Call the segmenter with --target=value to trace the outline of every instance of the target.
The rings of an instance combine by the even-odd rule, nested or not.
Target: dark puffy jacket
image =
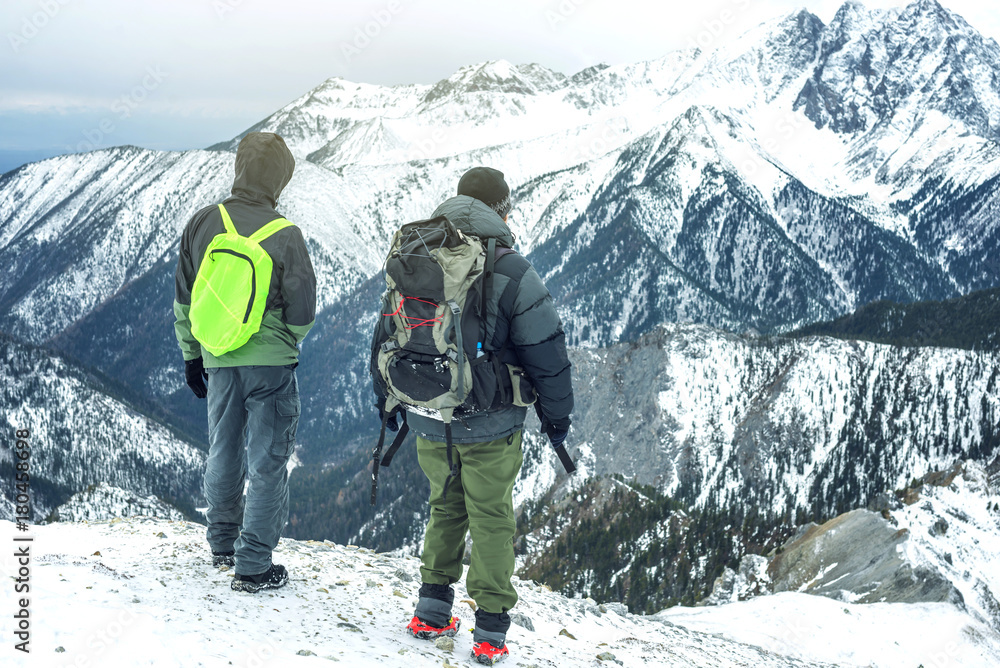
[[[566,351],[563,329],[551,297],[538,274],[524,257],[516,253],[497,254],[492,294],[488,295],[485,349],[500,352],[508,342],[503,362],[523,366],[535,389],[544,425],[549,430],[568,430],[573,404],[570,363]],[[461,195],[447,200],[434,211],[432,217],[443,215],[464,232],[486,240],[496,237],[498,247],[511,248],[515,240],[506,223],[491,209],[479,200]],[[465,416],[456,415],[452,425],[453,442],[472,443],[496,440],[523,428],[527,408],[510,405],[502,405],[490,410]],[[406,420],[414,431],[431,440],[444,442],[444,422],[410,411]],[[380,317],[373,339],[373,347],[379,346],[388,336],[385,326],[389,319]],[[373,388],[380,403],[384,398],[377,379]]]
[[[297,362],[299,344],[314,324],[316,304],[316,280],[301,231],[295,226],[285,228],[264,240],[261,245],[273,261],[270,289],[260,330],[238,349],[217,357],[202,348],[192,335],[189,317],[192,287],[206,249],[214,237],[226,230],[216,204],[197,211],[187,225],[182,235],[175,279],[175,332],[185,360],[203,357],[205,367],[245,366],[249,365],[280,366]],[[249,236],[272,220],[283,217],[274,208],[279,195],[291,178],[294,167],[294,159],[281,137],[271,133],[250,133],[240,142],[235,159],[235,177],[231,197],[223,202],[240,236]]]

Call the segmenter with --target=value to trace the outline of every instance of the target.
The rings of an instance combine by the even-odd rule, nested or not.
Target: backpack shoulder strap
[[[482,284],[480,291],[480,308],[479,312],[481,321],[480,325],[480,336],[477,348],[480,351],[485,342],[487,330],[487,305],[488,299],[493,290],[493,277],[495,261],[497,256],[496,243],[496,238],[490,237],[487,243],[487,253]]]
[[[271,221],[252,234],[249,239],[259,243],[282,229],[293,225],[293,223],[282,217]],[[226,232],[235,235],[240,236],[228,212],[221,202],[218,206]]]
[[[252,234],[249,238],[257,243],[261,242],[282,229],[293,226],[293,223],[284,218],[279,218],[271,221]]]
[[[225,229],[227,233],[239,236],[238,230],[237,232],[231,218],[223,204],[219,202],[218,206],[223,222]]]

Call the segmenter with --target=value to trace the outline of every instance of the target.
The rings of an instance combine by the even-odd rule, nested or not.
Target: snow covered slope
[[[0,253],[8,268],[0,279],[0,304],[4,311],[1,328],[12,335],[37,343],[53,338],[143,279],[168,267],[172,275],[181,231],[193,212],[229,196],[233,154],[195,150],[181,153],[156,152],[132,147],[120,147],[91,153],[63,156],[25,166],[0,178],[4,196],[0,201]],[[303,161],[298,164],[294,179],[282,197],[282,211],[304,230],[319,283],[319,307],[327,306],[379,268],[381,257],[379,230],[355,223],[338,194],[345,189],[334,174]],[[130,332],[115,332],[129,341]],[[163,295],[169,309],[172,294]],[[134,311],[131,316],[138,320],[144,315]]]
[[[671,608],[653,617],[695,632],[708,633],[804,660],[825,660],[841,666],[863,666],[867,668],[911,668],[915,666],[961,666],[965,668],[989,668],[1000,663],[1000,639],[994,631],[947,603],[878,603],[865,605],[839,602],[804,594],[788,592],[713,608]]]
[[[232,571],[211,569],[202,525],[146,518],[80,524],[62,523],[32,528],[31,612],[33,621],[30,657],[19,656],[7,642],[2,650],[4,661],[26,666],[103,665],[137,666],[324,665],[333,662],[354,666],[473,666],[469,657],[473,616],[463,584],[457,586],[456,609],[463,626],[451,650],[408,637],[402,630],[412,614],[419,585],[418,562],[329,543],[283,540],[274,557],[289,568],[291,580],[285,589],[253,595],[233,593],[229,587]],[[684,667],[901,665],[901,657],[931,665],[936,646],[925,637],[932,626],[942,646],[953,646],[968,666],[986,666],[999,655],[1000,645],[977,624],[951,607],[895,605],[876,610],[800,594],[762,599],[768,611],[762,615],[760,603],[699,611],[701,624],[715,623],[710,633],[683,628],[683,616],[661,618],[630,615],[619,605],[567,599],[529,581],[514,581],[521,597],[509,635],[510,665],[568,668],[601,665]],[[909,633],[925,640],[907,643],[905,655],[893,644]],[[13,572],[14,560],[7,554],[3,571]],[[885,631],[882,635],[870,632],[876,618]],[[0,529],[9,535],[15,529],[9,522],[0,522]],[[727,639],[728,634],[752,637],[750,642]],[[729,621],[740,609],[746,612],[738,621]]]
[[[11,436],[17,430],[29,430],[30,457],[28,461],[32,485],[33,521],[42,521],[58,505],[90,485],[104,482],[142,496],[158,495],[191,512],[193,501],[200,493],[204,454],[186,437],[166,427],[120,394],[121,390],[59,357],[0,336],[0,376],[4,380],[0,392],[0,425]],[[0,476],[9,481],[14,481],[14,448],[0,449]],[[13,518],[13,504],[3,503],[0,507],[0,517]]]
[[[859,510],[833,520],[822,527],[812,527],[786,545],[771,561],[768,571],[773,591],[807,591],[847,601],[953,600],[1000,634],[1000,576],[993,564],[1000,549],[1000,487],[983,466],[969,460],[944,471],[934,471],[896,494],[902,501],[887,497],[880,516]],[[875,539],[873,533],[846,519],[864,512],[867,523],[875,523],[886,536],[892,536],[891,548],[879,555],[887,541]],[[903,568],[895,578],[874,572],[889,560]],[[947,584],[953,591],[942,591],[939,584]],[[842,542],[840,549],[832,549],[832,542]],[[855,567],[848,563],[854,557]]]
[[[102,482],[95,485],[91,485],[74,496],[55,510],[51,521],[62,522],[73,522],[103,520],[140,515],[170,520],[181,520],[185,518],[180,511],[154,496],[143,497],[123,489]]]
[[[866,503],[878,493],[905,486],[910,480],[952,465],[956,457],[984,460],[1000,445],[1000,379],[996,354],[933,348],[906,348],[822,338],[796,340],[736,336],[695,325],[661,326],[635,343],[575,352],[572,358],[578,395],[572,440],[582,449],[591,474],[619,474],[653,485],[686,502],[716,507],[734,503],[793,520],[795,509],[829,517]]]
[[[755,584],[729,571],[722,587],[730,597],[712,597],[723,606],[707,613],[674,608],[656,616],[703,632],[720,631],[724,636],[776,650],[786,646],[794,656],[808,656],[792,649],[803,636],[825,635],[846,615],[866,614],[870,627],[857,629],[849,653],[876,636],[893,650],[875,662],[879,665],[995,665],[996,653],[963,645],[962,637],[984,637],[994,644],[1000,637],[1000,607],[995,596],[1000,590],[996,561],[1000,546],[1000,484],[996,473],[1000,458],[989,469],[971,461],[923,477],[916,485],[898,493],[903,502],[893,500],[880,516],[860,509],[834,519],[820,527],[807,527],[769,558],[749,557],[741,567],[752,561]],[[804,610],[799,624],[766,630],[745,623],[748,615],[768,615],[771,610],[792,604],[788,592],[802,592],[834,599],[826,616],[817,619]],[[939,618],[912,636],[902,635],[896,623],[901,615],[936,615],[952,607],[965,611],[974,624],[961,629],[954,627],[955,619]],[[863,665],[869,660],[862,651],[852,658]],[[949,601],[945,603],[915,603],[921,601]],[[730,603],[742,600],[750,605]]]

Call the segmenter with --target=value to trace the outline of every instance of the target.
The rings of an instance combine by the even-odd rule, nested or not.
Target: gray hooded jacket
[[[221,367],[254,365],[278,366],[296,363],[299,345],[314,324],[316,304],[316,280],[301,230],[294,226],[285,228],[264,240],[260,245],[272,259],[273,267],[265,314],[259,331],[242,347],[217,357],[202,348],[192,335],[189,317],[191,290],[206,249],[214,237],[226,231],[217,205],[213,204],[196,212],[183,231],[175,279],[175,332],[185,360],[203,357],[205,367]],[[244,136],[237,149],[232,196],[223,202],[241,236],[249,236],[272,220],[283,217],[274,208],[280,194],[291,178],[294,168],[294,159],[281,137],[272,133],[255,132]]]

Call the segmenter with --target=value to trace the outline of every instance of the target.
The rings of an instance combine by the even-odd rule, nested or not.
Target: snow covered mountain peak
[[[949,31],[958,30],[964,31],[973,30],[961,16],[947,9],[936,0],[916,0],[900,10],[900,19],[905,21],[912,20],[928,23],[935,24]]]
[[[822,20],[815,14],[803,6],[798,10],[787,15],[779,21],[778,26],[782,28],[785,33],[802,33],[806,35],[810,35],[822,30],[826,27]]]
[[[962,123],[980,137],[998,137],[1000,93],[996,84],[1000,63],[1000,51],[994,42],[986,40],[960,16],[944,8],[935,0],[920,0],[901,9],[867,11],[861,3],[850,2],[843,5],[823,34],[823,43],[819,61],[795,102],[794,109],[801,109],[819,127],[828,126],[837,133],[851,134],[868,131],[881,124],[915,126],[929,113],[938,112],[953,121]]]
[[[864,28],[866,23],[870,23],[871,15],[871,11],[866,7],[864,3],[858,0],[848,0],[839,8],[828,26],[831,32],[840,33],[848,32]]]
[[[621,148],[697,105],[715,106],[728,115],[741,117],[760,144],[778,134],[778,146],[768,152],[809,186],[830,194],[867,194],[876,185],[889,185],[889,197],[911,196],[916,171],[938,168],[947,181],[956,175],[950,165],[993,158],[979,140],[1000,138],[1000,48],[936,1],[917,2],[894,10],[871,10],[854,1],[845,3],[828,26],[806,9],[767,21],[733,40],[718,44],[711,51],[683,50],[643,63],[595,66],[569,76],[538,65],[495,60],[473,64],[432,85],[377,86],[330,79],[252,128],[281,133],[297,155],[334,170],[353,165],[406,165],[412,160],[473,160],[488,153],[493,161],[546,164],[543,171],[522,173],[525,179],[579,165],[552,160],[553,145],[592,144],[596,133],[605,152]],[[788,127],[809,124],[820,132],[799,131],[790,141]],[[936,164],[946,147],[965,155]],[[520,156],[531,150],[544,155],[533,161]],[[822,152],[828,165],[818,165],[814,153]],[[235,139],[216,148],[235,148]]]
[[[558,90],[566,85],[567,77],[535,63],[527,65],[514,65],[505,60],[493,60],[461,68],[449,77],[435,84],[420,100],[427,107],[438,108],[444,103],[455,104],[467,107],[477,106],[490,112],[516,116],[522,108],[520,104],[507,104],[495,102],[496,97],[533,97]]]
[[[440,82],[431,89],[424,98],[424,102],[431,102],[452,93],[472,93],[476,92],[511,93],[528,95],[555,90],[563,86],[567,80],[566,76],[537,64],[514,65],[505,60],[501,59],[463,67],[450,77]]]

